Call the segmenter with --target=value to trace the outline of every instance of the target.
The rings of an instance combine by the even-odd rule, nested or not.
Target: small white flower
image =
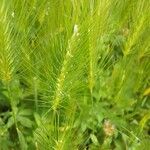
[[[14,18],[15,14],[16,13],[12,12],[11,16]]]
[[[78,30],[78,25],[76,23],[74,26],[74,35],[78,35],[77,36],[79,35]]]

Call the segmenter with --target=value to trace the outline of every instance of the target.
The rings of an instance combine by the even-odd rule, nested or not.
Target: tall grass
[[[139,149],[148,150],[150,142],[150,110],[149,96],[150,94],[150,80],[149,76],[150,72],[150,19],[149,10],[150,0],[92,0],[88,1],[82,0],[21,0],[1,0],[0,3],[0,146],[0,150],[14,149],[29,150],[33,149],[40,150],[83,150],[88,149],[92,150],[105,149],[125,150],[130,149],[137,150]]]

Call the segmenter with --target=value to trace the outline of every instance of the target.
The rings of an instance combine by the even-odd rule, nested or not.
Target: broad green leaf
[[[39,114],[35,112],[34,115],[35,120],[38,126],[42,125],[41,124],[41,120],[42,122],[40,115]]]
[[[33,124],[33,123],[29,118],[22,116],[17,116],[17,121],[21,123],[21,125],[28,128],[32,128]]]
[[[99,145],[98,139],[97,138],[94,134],[90,134],[90,137],[92,141],[95,145]]]
[[[21,107],[18,113],[19,116],[28,116],[32,115],[32,111],[29,109],[21,109]]]
[[[20,149],[23,150],[27,150],[28,147],[24,136],[21,131],[17,128],[18,138],[19,136]]]
[[[7,124],[7,128],[13,127],[11,126],[14,125],[15,121],[14,123],[14,118],[12,117],[11,116],[8,120]]]

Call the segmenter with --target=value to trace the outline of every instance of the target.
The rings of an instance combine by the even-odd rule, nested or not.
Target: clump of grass
[[[56,0],[21,0],[23,1],[15,0],[1,0],[0,3],[0,144],[2,150],[13,149],[20,149],[25,150],[29,149],[44,150],[48,149],[61,150],[77,149],[81,150],[88,149],[92,150],[103,149],[139,149],[147,150],[150,142],[149,137],[150,123],[149,125],[150,114],[149,110],[150,106],[149,102],[150,80],[149,76],[150,72],[150,63],[149,59],[150,53],[150,30],[149,25],[150,21],[149,8],[150,2],[147,0],[104,0],[98,1]]]

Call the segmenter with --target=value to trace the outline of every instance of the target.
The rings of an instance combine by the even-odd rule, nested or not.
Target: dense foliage
[[[149,12],[150,0],[47,0],[0,0],[0,150],[87,150],[150,150],[150,62],[150,14]]]

